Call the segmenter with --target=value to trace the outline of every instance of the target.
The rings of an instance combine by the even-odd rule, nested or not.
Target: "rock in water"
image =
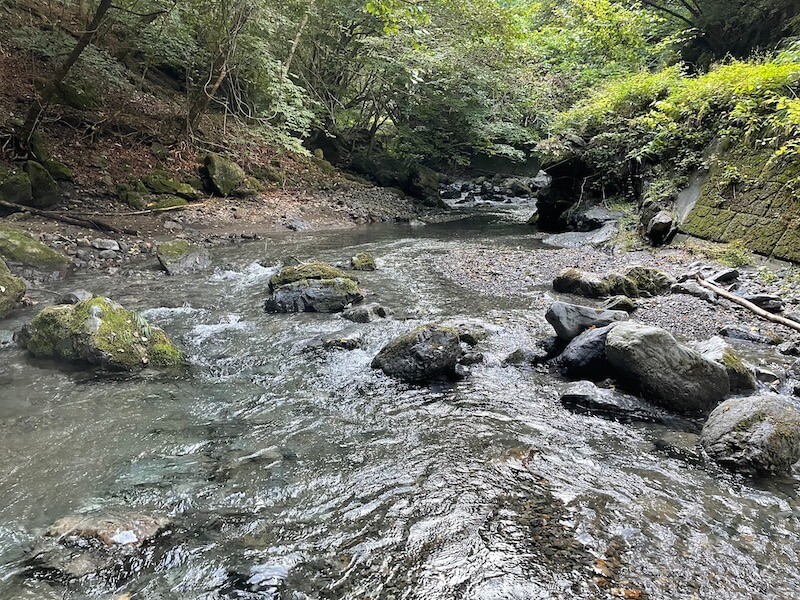
[[[5,260],[10,268],[26,277],[57,279],[66,276],[71,265],[70,259],[29,236],[26,231],[14,226],[0,223],[0,254]]]
[[[730,384],[725,367],[704,357],[698,352],[680,344],[665,330],[633,322],[621,323],[608,334],[606,345],[606,357],[609,363],[631,384],[647,398],[670,410],[681,413],[694,413],[710,411],[730,393]]]
[[[461,355],[460,339],[455,329],[429,324],[417,328],[410,332],[393,340],[382,349],[372,362],[372,368],[381,369],[388,376],[412,382],[423,381],[441,375],[452,374]]]
[[[722,403],[712,412],[703,428],[700,439],[702,446],[711,458],[723,465],[737,470],[761,472],[786,472],[800,459],[800,412],[790,399],[779,396],[754,396],[743,398],[732,398]]]
[[[629,320],[629,314],[623,311],[611,311],[594,309],[590,307],[559,302],[555,302],[549,308],[546,314],[546,320],[552,325],[560,339],[568,342],[590,328],[604,327],[612,323]]]
[[[180,275],[201,272],[210,269],[212,262],[210,250],[191,244],[185,240],[175,240],[158,245],[157,257],[162,268],[170,275]]]
[[[756,389],[756,380],[752,369],[745,364],[733,348],[720,337],[716,336],[705,341],[694,344],[693,348],[706,358],[724,366],[729,376],[731,391],[751,391]]]
[[[342,313],[342,317],[348,320],[358,323],[368,323],[389,317],[392,313],[392,311],[375,302],[370,304],[361,305],[350,308],[346,310]]]
[[[27,289],[25,282],[20,278],[13,275],[2,258],[0,258],[0,319],[4,318],[23,298]]]
[[[106,298],[97,297],[72,305],[61,305],[45,308],[16,335],[17,343],[36,357],[57,359],[69,362],[83,362],[113,371],[137,371],[149,366],[164,367],[179,365],[185,361],[184,356],[160,328],[149,324],[139,315]]]
[[[367,252],[363,252],[356,255],[351,258],[351,269],[359,271],[373,271],[377,269],[377,265],[374,256]]]
[[[270,278],[269,285],[270,295],[265,304],[265,311],[277,313],[304,312],[320,312],[327,313],[340,312],[350,305],[363,301],[364,296],[358,285],[357,281],[340,270],[326,263],[308,263],[295,266],[285,267]]]
[[[664,415],[659,410],[642,400],[611,389],[601,388],[589,381],[580,381],[571,385],[560,397],[561,404],[566,408],[574,412],[582,414],[590,414],[625,422],[641,421],[650,422],[662,422],[670,420],[668,415]]]
[[[605,353],[605,346],[608,333],[617,325],[615,323],[604,327],[591,329],[580,334],[571,341],[564,351],[554,362],[560,373],[568,378],[583,378],[598,380],[608,377],[610,370]]]

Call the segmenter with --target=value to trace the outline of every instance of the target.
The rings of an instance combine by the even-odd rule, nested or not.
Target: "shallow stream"
[[[180,600],[250,598],[313,599],[492,599],[601,598],[644,590],[640,598],[800,598],[800,504],[797,479],[751,480],[656,451],[655,440],[666,437],[678,445],[693,445],[693,436],[656,425],[627,425],[569,413],[557,401],[564,382],[533,368],[503,367],[502,358],[544,331],[541,315],[529,309],[530,297],[490,298],[461,288],[431,266],[431,256],[466,246],[544,248],[528,228],[491,214],[453,223],[414,228],[405,225],[377,226],[351,231],[292,235],[216,249],[214,274],[171,278],[147,267],[117,277],[87,272],[33,294],[45,304],[56,293],[81,288],[110,297],[163,327],[191,357],[190,373],[108,377],[31,359],[8,342],[9,332],[34,316],[35,308],[18,311],[0,330],[0,599],[113,598]],[[120,583],[97,577],[66,587],[25,576],[25,550],[47,526],[63,515],[124,507],[171,516],[176,525],[163,550]],[[380,270],[358,276],[375,300],[396,311],[396,319],[364,325],[350,324],[334,314],[270,315],[263,311],[267,280],[285,256],[342,262],[361,250],[375,254]],[[368,365],[386,341],[423,321],[476,318],[493,332],[478,348],[487,358],[464,381],[420,387],[391,381]],[[352,351],[308,350],[312,339],[345,329],[360,330],[364,348]]]

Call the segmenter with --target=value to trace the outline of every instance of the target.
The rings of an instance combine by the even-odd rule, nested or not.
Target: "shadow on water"
[[[557,401],[564,382],[532,369],[503,367],[502,358],[543,331],[541,316],[529,310],[527,298],[491,299],[459,287],[433,268],[429,257],[466,246],[541,249],[536,232],[499,214],[482,214],[458,221],[420,227],[396,225],[314,234],[294,234],[216,250],[214,274],[169,278],[147,268],[118,277],[85,272],[53,292],[82,287],[112,297],[167,329],[191,357],[190,372],[105,378],[32,360],[7,343],[0,348],[0,598],[125,598],[138,599],[329,598],[466,599],[599,598],[643,589],[650,598],[790,598],[800,591],[797,479],[749,481],[659,450],[655,441],[671,432],[659,425],[626,425],[566,412]],[[149,562],[134,563],[125,579],[86,578],[66,587],[22,575],[27,550],[44,528],[68,513],[121,507],[172,516],[175,530]],[[262,309],[268,279],[285,256],[341,262],[363,249],[375,253],[381,269],[358,276],[374,298],[397,312],[398,319],[356,326],[332,315],[267,315]],[[389,339],[423,321],[450,318],[481,320],[492,333],[478,348],[487,358],[465,381],[420,387],[393,382],[368,367],[373,356]],[[308,341],[349,327],[360,330],[364,346],[352,351],[307,351]],[[34,314],[32,309],[3,324],[14,329]],[[694,437],[681,433],[683,443],[692,446]]]

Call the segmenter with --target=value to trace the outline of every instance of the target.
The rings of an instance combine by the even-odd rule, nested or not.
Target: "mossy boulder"
[[[641,266],[636,266],[627,270],[624,274],[626,278],[633,282],[636,288],[638,296],[654,296],[666,294],[670,291],[672,285],[676,283],[676,280],[663,271],[654,268]]]
[[[61,191],[58,184],[45,167],[41,164],[34,161],[26,161],[24,168],[30,180],[32,199],[28,205],[37,208],[48,208],[58,203],[61,197]]]
[[[727,343],[720,337],[715,336],[705,341],[694,344],[694,348],[705,358],[718,363],[725,367],[730,383],[731,391],[751,391],[756,389],[756,379],[753,369],[748,367],[731,345]]]
[[[351,269],[358,271],[373,271],[377,269],[376,261],[373,255],[367,252],[363,252],[357,254],[351,258]]]
[[[61,82],[57,87],[53,100],[53,102],[79,110],[88,110],[99,107],[101,103],[97,95],[89,89]]]
[[[675,280],[664,272],[653,268],[637,266],[629,269],[623,274],[613,272],[603,276],[573,268],[564,269],[553,281],[554,290],[561,293],[567,293],[590,298],[603,298],[613,296],[626,296],[630,298],[636,298],[642,296],[653,296],[667,293]]]
[[[205,185],[212,192],[221,196],[247,196],[253,193],[248,177],[242,168],[236,163],[217,154],[209,153],[204,157],[201,170]]]
[[[411,382],[420,382],[442,375],[454,374],[457,363],[462,353],[458,332],[454,329],[433,324],[426,324],[389,342],[378,354],[371,363],[372,368],[382,370],[387,376]]]
[[[719,405],[710,415],[702,430],[700,441],[705,451],[712,459],[725,466],[739,471],[764,473],[788,471],[800,458],[800,412],[794,402],[788,398],[777,396],[754,396],[745,398],[732,398]]]
[[[156,367],[166,367],[179,365],[185,362],[183,354],[169,339],[163,330],[149,323],[137,313],[127,310],[111,300],[100,296],[71,305],[62,305],[45,308],[17,334],[17,342],[35,357],[90,364],[104,369],[116,371],[137,371],[149,366]]]
[[[70,259],[31,237],[26,231],[12,225],[0,223],[0,254],[14,271],[28,277],[60,278],[66,275],[71,265]]]
[[[188,206],[188,201],[184,198],[172,195],[149,195],[142,198],[145,204],[145,208],[151,210],[155,210]]]
[[[201,272],[209,269],[212,264],[211,256],[209,250],[195,245],[185,240],[173,240],[159,245],[157,249],[157,257],[163,269],[170,275],[178,275]]]
[[[364,296],[356,281],[349,278],[336,277],[331,279],[302,279],[274,288],[265,304],[265,311],[275,313],[309,312],[332,313],[340,312],[352,305],[363,301]]]
[[[8,315],[10,312],[23,298],[27,288],[24,282],[21,278],[14,276],[10,271],[4,261],[0,258],[0,319]]]
[[[0,167],[0,200],[13,203],[27,206],[31,205],[33,198],[30,178],[27,173],[20,169],[9,169],[4,167]]]
[[[338,278],[347,279],[353,279],[341,270],[326,263],[316,262],[285,267],[271,277],[269,281],[269,287],[270,291],[282,286],[302,280],[311,280],[334,279]]]
[[[73,177],[71,170],[66,165],[59,161],[53,160],[43,160],[41,163],[54,180],[64,182],[72,181]]]
[[[149,191],[155,194],[176,196],[191,201],[200,199],[202,195],[199,191],[190,185],[176,180],[170,174],[163,171],[156,171],[142,178],[142,182]]]
[[[448,208],[442,199],[440,189],[440,175],[430,168],[421,165],[412,170],[409,188],[411,194],[421,200],[424,205],[436,208]]]

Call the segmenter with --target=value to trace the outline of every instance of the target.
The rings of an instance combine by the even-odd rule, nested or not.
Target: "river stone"
[[[714,336],[708,340],[693,344],[694,349],[706,358],[724,366],[728,374],[731,391],[751,391],[756,389],[756,380],[752,369],[746,365],[735,350],[720,337]]]
[[[630,314],[636,311],[637,306],[634,300],[624,295],[618,295],[607,299],[603,304],[601,308],[608,310],[615,310],[624,311]]]
[[[619,227],[617,223],[607,223],[599,229],[589,232],[569,232],[550,235],[542,240],[545,244],[561,248],[577,248],[589,246],[599,247],[607,244],[613,240],[618,233]]]
[[[337,277],[333,279],[304,279],[276,287],[265,303],[265,311],[276,313],[311,312],[329,313],[340,312],[350,305],[361,302],[365,297],[353,279]]]
[[[392,315],[392,311],[377,303],[370,304],[355,306],[346,310],[342,313],[342,317],[348,320],[358,323],[368,323],[387,318]]]
[[[382,349],[371,363],[372,368],[381,370],[388,376],[411,382],[420,382],[441,375],[452,374],[462,353],[458,333],[455,329],[431,324],[419,327],[393,340]]]
[[[566,377],[576,379],[584,378],[598,380],[608,377],[610,368],[606,360],[605,346],[608,333],[618,324],[614,323],[605,327],[589,329],[576,337],[568,344],[564,351],[554,362],[559,372]]]
[[[120,246],[116,240],[99,238],[94,240],[90,243],[92,247],[99,250],[105,250],[120,251]]]
[[[363,252],[356,255],[351,258],[351,269],[359,271],[373,271],[377,269],[377,265],[374,256],[367,252]]]
[[[588,329],[603,327],[616,322],[625,321],[629,319],[628,313],[621,311],[598,310],[590,307],[559,302],[555,302],[549,308],[545,316],[547,321],[552,325],[560,339],[568,342]]]
[[[58,279],[66,276],[71,265],[70,259],[38,241],[34,239],[24,230],[9,224],[0,223],[0,257],[4,258],[10,268],[15,272],[25,277],[52,279]]]
[[[704,357],[698,352],[678,343],[672,335],[665,330],[632,322],[618,324],[607,336],[606,349],[607,360],[622,376],[648,399],[674,412],[685,413],[705,412],[714,408],[730,391],[729,377],[725,367]]]
[[[730,468],[751,472],[786,472],[800,459],[800,412],[790,399],[779,396],[753,396],[744,398],[732,398],[722,403],[712,412],[703,428],[700,439],[702,446],[710,457],[721,464]]]
[[[16,339],[21,348],[26,348],[34,357],[55,359],[67,362],[83,362],[113,371],[137,371],[149,366],[165,367],[183,364],[185,360],[183,355],[160,328],[148,323],[137,313],[127,310],[107,298],[96,297],[73,305],[61,305],[45,308],[17,334]]]
[[[57,183],[44,166],[34,161],[27,161],[24,168],[30,179],[31,186],[32,200],[30,206],[44,209],[49,208],[58,203],[61,197],[61,192]]]
[[[689,280],[683,282],[674,284],[671,288],[672,293],[677,294],[690,295],[704,300],[708,302],[714,303],[717,297],[715,293],[709,289],[705,288],[695,281]]]
[[[89,300],[95,296],[92,293],[86,290],[80,289],[62,295],[58,300],[57,304],[73,305],[83,301]]]
[[[771,313],[778,313],[782,311],[784,307],[784,301],[780,296],[765,294],[758,294],[754,295],[749,295],[744,297],[744,299],[764,310]]]
[[[664,294],[670,291],[671,286],[677,282],[673,277],[661,270],[649,267],[641,266],[634,266],[624,272],[625,277],[633,282],[636,287],[639,296],[655,296]]]
[[[574,268],[567,268],[559,273],[553,282],[553,288],[556,292],[572,294],[590,298],[602,298],[609,295],[605,279],[595,274],[590,273]]]
[[[27,287],[24,281],[11,273],[4,260],[0,257],[0,320],[8,315],[14,307],[18,305],[24,297]]]
[[[565,408],[580,414],[589,414],[624,422],[642,421],[649,422],[661,422],[668,420],[668,416],[661,414],[659,410],[640,399],[612,389],[600,388],[595,383],[588,381],[580,381],[571,385],[560,397],[560,402]]]
[[[185,240],[179,239],[159,244],[157,251],[157,258],[162,268],[169,275],[182,275],[206,271],[212,267],[212,258],[209,250],[190,243]]]

